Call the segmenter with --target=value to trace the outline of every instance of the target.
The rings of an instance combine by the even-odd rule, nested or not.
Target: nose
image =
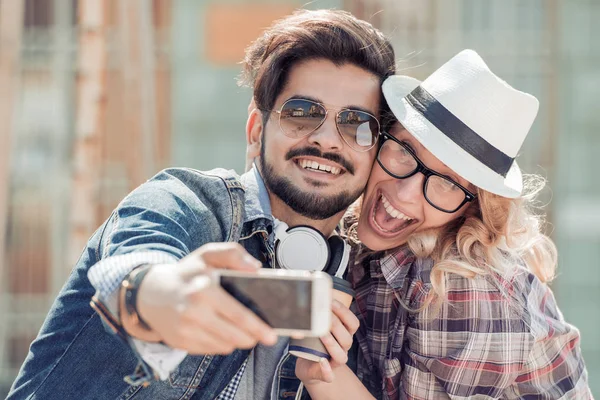
[[[397,179],[395,187],[396,189],[396,195],[399,200],[406,203],[416,203],[420,201],[423,197],[423,186],[425,177],[422,173],[418,173],[406,179]]]
[[[328,112],[325,120],[321,126],[309,135],[308,140],[313,145],[329,150],[339,150],[342,148],[344,143],[338,132],[335,120],[336,120],[336,113]]]

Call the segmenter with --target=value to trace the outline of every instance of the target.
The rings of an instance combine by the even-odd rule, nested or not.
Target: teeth
[[[299,162],[300,166],[304,169],[308,168],[316,170],[319,170],[331,173],[331,174],[336,175],[340,174],[341,170],[340,168],[327,165],[322,165],[315,161],[314,161],[302,159]]]
[[[412,219],[393,207],[386,197],[382,195],[382,201],[385,209],[388,214],[392,217],[398,219],[402,219],[408,221],[412,220]]]

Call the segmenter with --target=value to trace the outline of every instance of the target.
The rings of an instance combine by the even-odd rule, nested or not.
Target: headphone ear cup
[[[276,237],[275,250],[276,266],[283,269],[317,271],[325,271],[330,263],[331,257],[331,251],[327,239],[317,230],[309,226],[303,226],[301,225],[288,228],[280,224],[275,231]]]
[[[344,254],[345,247],[345,243],[343,239],[336,235],[329,237],[328,242],[329,246],[331,255],[329,263],[324,271],[333,276],[335,275],[339,268]]]

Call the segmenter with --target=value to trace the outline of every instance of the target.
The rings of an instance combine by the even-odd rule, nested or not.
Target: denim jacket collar
[[[250,236],[258,231],[264,231],[268,234],[272,233],[273,220],[270,203],[269,194],[260,173],[254,164],[252,169],[244,174],[240,178],[245,190],[245,214],[243,222],[242,237]]]
[[[265,218],[272,222],[270,202],[269,195],[263,180],[258,170],[254,164],[252,169],[241,176],[241,181],[245,188],[245,211],[246,213],[244,223],[252,221],[261,218]]]

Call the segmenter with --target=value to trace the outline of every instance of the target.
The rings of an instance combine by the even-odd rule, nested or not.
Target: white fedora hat
[[[384,95],[391,110],[397,119],[422,145],[451,169],[471,183],[487,191],[509,198],[518,197],[522,191],[522,174],[515,160],[523,142],[529,131],[537,114],[539,103],[534,96],[517,90],[495,75],[474,50],[463,50],[422,82],[409,77],[396,75],[386,79],[382,87]]]

